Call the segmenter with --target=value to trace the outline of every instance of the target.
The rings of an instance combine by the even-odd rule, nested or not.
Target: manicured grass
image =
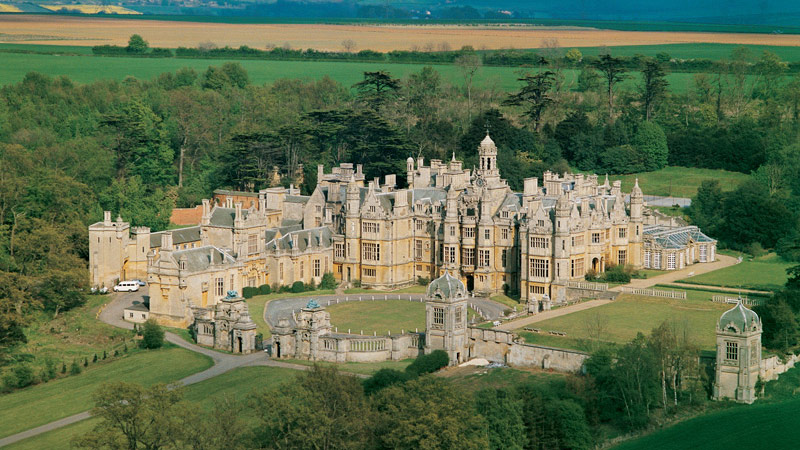
[[[650,450],[693,449],[724,450],[735,448],[749,449],[780,449],[797,448],[797,443],[800,439],[800,429],[797,425],[797,418],[800,413],[800,399],[795,395],[800,383],[800,371],[796,368],[784,374],[776,381],[766,384],[766,397],[751,405],[736,405],[730,404],[728,408],[714,411],[620,445],[614,448],[621,450],[645,449]]]
[[[358,374],[369,375],[381,369],[388,368],[402,371],[413,362],[413,359],[408,359],[397,361],[385,361],[373,363],[361,363],[355,362],[335,363],[320,361],[315,362],[311,361],[289,359],[291,360],[282,360],[290,363],[311,366],[315,364],[326,366],[336,366],[340,371],[345,372]]]
[[[330,295],[335,292],[332,290],[317,290],[300,293],[275,293],[267,295],[258,295],[246,300],[252,320],[257,324],[257,331],[262,334],[264,339],[270,338],[271,334],[269,326],[264,319],[264,309],[269,301],[282,298],[303,297],[312,297],[320,295]]]
[[[627,343],[635,337],[638,332],[646,334],[666,320],[675,321],[686,326],[694,342],[702,349],[713,349],[715,345],[715,324],[722,312],[730,308],[730,305],[710,302],[710,293],[695,291],[691,293],[687,292],[687,300],[681,300],[649,297],[624,294],[619,296],[617,300],[609,304],[532,324],[530,327],[540,329],[543,333],[533,333],[522,330],[517,330],[524,339],[529,343],[582,350],[586,350],[585,342],[589,337],[589,319],[596,316],[602,317],[606,323],[603,341],[621,344]],[[564,332],[568,335],[561,337],[546,334],[550,330]]]
[[[371,301],[351,302],[336,304],[326,307],[327,311],[331,314],[331,322],[334,327],[338,327],[339,332],[346,332],[349,328],[352,333],[359,333],[363,330],[365,334],[371,335],[375,332],[380,335],[384,335],[389,331],[394,334],[398,334],[402,331],[412,331],[416,329],[423,330],[425,326],[425,304],[417,301],[397,300],[382,300],[378,301]]]
[[[522,305],[519,301],[512,298],[506,295],[502,294],[491,295],[490,299],[497,302],[505,305],[512,309],[516,306],[518,310]]]
[[[408,287],[394,290],[386,291],[382,291],[373,289],[359,288],[353,288],[344,290],[344,294],[383,294],[388,293],[392,294],[407,293],[425,293],[428,286],[415,285]]]
[[[172,382],[210,367],[212,363],[211,358],[179,348],[171,348],[159,350],[143,352],[116,360],[90,367],[82,374],[67,377],[0,396],[0,437],[11,435],[43,424],[87,410],[92,407],[91,395],[102,382],[121,381],[136,382],[147,385],[162,382]]]
[[[678,281],[685,283],[700,284],[737,288],[772,291],[781,289],[787,281],[786,269],[795,265],[795,263],[785,261],[773,253],[758,258],[746,259],[741,263],[718,270],[684,279]]]
[[[260,366],[238,368],[226,373],[202,382],[194,384],[185,388],[185,399],[196,403],[199,407],[209,410],[214,407],[216,399],[227,396],[242,400],[253,391],[272,388],[281,383],[292,380],[299,372],[290,369]],[[73,436],[89,432],[100,420],[92,418],[84,421],[30,438],[8,447],[16,450],[29,449],[34,450],[67,447],[70,440]]]
[[[629,193],[632,188],[635,180],[638,176],[640,186],[645,195],[651,195],[681,197],[694,197],[703,180],[718,180],[723,191],[731,191],[737,188],[740,183],[747,179],[748,175],[741,173],[715,169],[705,169],[670,166],[657,171],[626,175],[609,175],[610,182],[617,180],[622,180],[622,190]]]

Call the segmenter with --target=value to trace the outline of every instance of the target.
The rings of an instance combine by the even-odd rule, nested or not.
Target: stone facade
[[[596,175],[544,173],[543,179],[525,178],[523,193],[513,193],[497,168],[497,148],[488,134],[478,147],[480,167],[469,171],[454,157],[448,162],[407,159],[407,189],[397,189],[396,175],[387,175],[382,186],[379,179],[367,181],[360,166],[344,163],[327,173],[318,166],[318,184],[311,196],[302,196],[295,188],[269,188],[257,192],[215,191],[213,199],[203,200],[201,219],[197,226],[155,233],[146,228],[131,228],[129,224],[106,213],[104,220],[89,227],[92,285],[109,287],[120,279],[147,278],[150,284],[151,312],[160,322],[175,325],[191,323],[190,306],[213,307],[228,291],[266,284],[289,285],[298,281],[319,283],[324,272],[332,272],[339,281],[349,283],[359,280],[364,287],[386,290],[415,284],[420,277],[434,279],[446,272],[463,282],[467,291],[485,295],[509,289],[528,301],[528,312],[535,313],[568,298],[568,284],[617,264],[670,270],[715,259],[716,243],[695,227],[673,226],[653,219],[637,181],[627,204],[619,182],[600,184]],[[183,255],[187,261],[187,269],[179,269]]]
[[[236,353],[247,354],[256,350],[256,324],[252,321],[247,304],[235,291],[229,291],[225,297],[212,308],[194,308],[195,321],[193,326],[196,335],[196,339],[199,344]]]
[[[739,302],[736,306],[722,315],[717,324],[716,330],[717,340],[717,351],[715,375],[712,398],[716,400],[729,399],[744,403],[752,403],[756,398],[755,385],[759,377],[762,363],[761,356],[761,342],[762,324],[757,314]]]

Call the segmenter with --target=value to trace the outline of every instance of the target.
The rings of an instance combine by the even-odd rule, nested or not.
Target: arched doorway
[[[238,352],[241,353],[243,352],[243,341],[242,337],[237,337],[238,348]]]
[[[279,341],[275,343],[276,353],[276,358],[280,358],[281,356],[281,348],[280,343]]]
[[[351,279],[351,268],[349,267],[347,267],[347,277],[346,281],[350,281]]]
[[[593,272],[598,273],[600,270],[600,264],[599,259],[595,257],[595,258],[592,259],[592,271],[595,271]]]
[[[467,284],[466,282],[467,291],[471,291],[470,292],[474,290],[474,275],[469,274],[471,275],[466,275]]]

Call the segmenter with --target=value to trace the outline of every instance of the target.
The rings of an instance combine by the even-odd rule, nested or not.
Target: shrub
[[[41,372],[41,377],[42,381],[47,381],[52,379],[56,377],[57,373],[57,369],[56,364],[54,360],[50,358],[46,358],[44,361],[44,365]]]
[[[631,278],[631,270],[619,265],[607,267],[602,277],[603,280],[610,282],[621,282],[625,283],[630,282]]]
[[[92,362],[95,363],[98,361],[98,357],[96,353],[95,353],[93,357],[93,358]]]
[[[292,284],[291,288],[291,292],[294,293],[300,293],[304,292],[306,288],[305,284],[301,281],[297,281]]]
[[[329,272],[324,273],[320,283],[319,288],[327,290],[330,289],[335,289],[337,284],[333,273]]]
[[[316,286],[313,279],[310,282],[310,283],[305,284],[305,291],[312,291],[316,290]]]
[[[430,278],[428,277],[417,276],[417,282],[419,285],[426,286],[430,283]]]
[[[104,349],[102,358],[103,360],[107,359],[107,353]],[[127,344],[125,344],[125,348],[127,351]]]
[[[88,358],[85,358],[83,364],[84,367],[88,367],[89,361],[88,363]]]
[[[351,280],[351,283],[354,288],[360,288],[361,286],[361,280],[357,279],[353,279],[355,280]]]
[[[265,284],[258,287],[259,293],[261,295],[269,295],[272,291],[272,290],[270,286],[271,285]]]
[[[29,386],[35,382],[35,378],[34,373],[30,366],[26,364],[21,364],[14,367],[11,372],[15,379],[16,383],[13,387],[19,388],[23,388]]]
[[[70,367],[70,373],[71,375],[75,375],[80,374],[82,370],[79,363],[74,358]]]
[[[419,356],[406,368],[406,372],[416,375],[421,375],[434,372],[448,365],[449,363],[449,356],[444,350],[436,350],[428,354]]]
[[[759,242],[754,242],[746,245],[744,249],[746,253],[750,254],[752,257],[757,258],[766,254],[767,252]]]
[[[384,368],[379,370],[363,382],[365,394],[369,396],[387,387],[404,382],[414,377],[416,374],[409,372],[404,372],[393,369]]]
[[[67,370],[66,364],[63,362],[62,361],[62,365],[61,372],[62,374],[66,374]]]
[[[259,288],[253,287],[244,287],[242,290],[242,294],[245,299],[249,299],[253,297],[254,296],[259,294]]]
[[[163,329],[152,319],[148,319],[144,325],[144,329],[142,334],[143,338],[140,342],[141,347],[147,349],[156,349],[163,346],[164,334]]]

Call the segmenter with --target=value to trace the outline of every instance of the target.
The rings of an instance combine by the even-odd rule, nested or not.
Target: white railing
[[[654,297],[678,299],[686,299],[686,291],[667,290],[663,290],[643,288],[634,288],[626,286],[621,287],[622,292],[635,295],[640,295]]]
[[[721,294],[717,294],[712,296],[712,301],[718,303],[728,303],[733,304],[737,303],[740,298],[742,303],[747,306],[758,306],[764,304],[764,299],[758,298],[749,298],[746,296],[737,296]]]
[[[610,288],[607,283],[603,283],[583,281],[567,281],[566,285],[568,288],[572,288],[588,290],[602,291],[606,291]]]

